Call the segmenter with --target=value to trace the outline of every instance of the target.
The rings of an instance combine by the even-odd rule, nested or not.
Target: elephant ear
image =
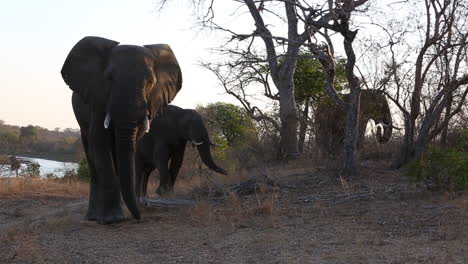
[[[93,103],[99,100],[104,100],[106,85],[106,81],[104,75],[104,71],[106,67],[112,48],[118,45],[119,43],[115,41],[99,37],[87,36],[79,41],[71,50],[68,55],[61,70],[61,74],[63,79],[70,89],[79,94],[82,99],[87,103]]]
[[[182,87],[182,73],[176,58],[169,45],[165,44],[155,44],[151,45],[145,45],[144,47],[150,50],[154,56],[155,60],[154,65],[154,70],[156,77],[156,82],[149,99],[150,114],[151,118],[158,116],[173,99]]]

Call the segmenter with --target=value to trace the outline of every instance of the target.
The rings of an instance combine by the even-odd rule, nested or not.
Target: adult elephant
[[[140,46],[122,45],[115,41],[98,37],[85,37],[72,48],[65,61],[61,73],[66,84],[73,90],[72,101],[75,116],[81,129],[82,142],[89,165],[90,181],[89,203],[86,216],[86,220],[95,220],[101,224],[115,223],[124,219],[121,203],[121,195],[128,209],[137,220],[141,218],[135,194],[133,181],[135,172],[135,145],[139,138],[149,129],[150,123],[173,99],[181,88],[182,82],[182,74],[175,56],[168,45],[162,44]]]
[[[169,105],[162,115],[158,117],[152,122],[150,130],[138,143],[136,159],[136,175],[137,179],[136,188],[137,195],[139,198],[142,191],[145,198],[147,186],[149,175],[157,167],[160,175],[160,184],[157,190],[158,195],[163,195],[172,192],[179,170],[182,165],[187,141],[191,142],[196,147],[201,158],[207,167],[221,174],[227,175],[226,171],[215,164],[211,155],[210,146],[213,146],[209,138],[208,133],[201,116],[197,111],[190,109],[183,109],[173,105]]]
[[[346,113],[333,104],[328,100],[323,100],[318,106],[315,115],[315,137],[317,146],[322,153],[335,156],[339,154],[343,144]],[[384,95],[376,90],[362,90],[358,129],[358,148],[361,146],[365,136],[366,127],[369,120],[374,120],[375,124],[383,126],[383,133],[379,126],[375,137],[379,143],[386,143],[391,139],[393,127],[391,114],[389,105]],[[341,96],[345,102],[349,102],[350,98],[350,94],[345,94]]]

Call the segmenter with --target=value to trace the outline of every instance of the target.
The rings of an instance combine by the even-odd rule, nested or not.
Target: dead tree
[[[197,0],[192,2],[198,7],[205,5],[206,13],[200,16],[202,25],[211,29],[227,33],[231,36],[228,42],[221,46],[220,53],[228,57],[233,56],[237,62],[261,63],[268,67],[269,79],[277,90],[267,95],[277,98],[279,108],[281,144],[281,151],[284,157],[298,156],[298,141],[297,132],[298,122],[297,111],[294,94],[294,85],[293,76],[300,49],[311,39],[327,28],[341,32],[345,37],[345,45],[347,45],[347,55],[352,56],[348,68],[350,84],[354,87],[359,87],[357,79],[352,72],[354,64],[353,52],[349,52],[356,32],[349,30],[349,21],[352,12],[367,2],[367,0],[330,0],[317,4],[302,0],[290,0],[256,1],[252,0],[234,1],[240,5],[239,10],[247,11],[255,25],[252,32],[240,33],[216,23],[215,18],[215,4],[222,1],[209,1]],[[348,135],[353,138],[354,134],[353,124],[357,122],[357,112],[359,108],[359,89],[353,89],[353,99],[350,107]],[[346,156],[348,160],[345,164],[346,171],[356,165],[349,166],[355,161],[349,156],[354,156],[355,139],[348,139]],[[272,16],[282,23],[277,25],[286,25],[286,34],[282,35],[271,30],[272,26],[268,22]],[[239,64],[226,62],[223,66],[239,66]],[[304,28],[299,32],[300,25]],[[220,73],[215,67],[211,68]],[[343,102],[339,104],[346,107]],[[169,1],[162,1],[163,4]]]
[[[449,123],[462,109],[468,93],[468,54],[468,19],[468,7],[463,0],[421,0],[419,1],[409,1],[409,3],[423,3],[424,9],[425,21],[418,25],[410,25],[404,28],[392,28],[385,25],[379,25],[384,29],[388,38],[386,46],[381,49],[390,55],[386,65],[385,77],[381,80],[382,89],[395,104],[401,112],[403,116],[405,131],[400,155],[394,165],[399,167],[415,159],[421,158],[429,143],[442,132],[446,135]],[[411,26],[422,38],[420,43],[404,44],[404,40],[411,36],[412,31],[406,29]],[[403,52],[406,56],[397,56]],[[414,60],[407,60],[413,56]]]

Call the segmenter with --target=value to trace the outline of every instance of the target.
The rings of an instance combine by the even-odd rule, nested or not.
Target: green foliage
[[[58,129],[50,130],[37,126],[28,125],[30,126],[20,127],[6,124],[0,122],[0,154],[13,154],[31,157],[41,158],[64,161],[78,162],[81,158],[83,154],[80,138],[79,130],[69,128],[62,130]]]
[[[27,164],[26,162],[26,167],[24,173],[29,177],[39,177],[40,175],[40,164],[36,162],[28,162]]]
[[[210,135],[215,143],[221,145],[230,146],[234,145],[237,141],[245,139],[245,138],[254,136],[256,132],[254,122],[243,109],[235,105],[226,103],[219,102],[217,103],[210,104],[205,107],[197,107],[197,111],[201,113],[205,120],[205,122],[211,132]]]
[[[16,156],[10,156],[9,158],[10,170],[14,171],[18,171],[21,167],[21,163],[20,160],[18,160]]]
[[[87,158],[82,158],[78,164],[78,168],[77,169],[69,167],[68,168],[66,167],[61,171],[63,176],[61,178],[57,178],[58,181],[63,182],[74,182],[76,181],[89,182],[90,178],[88,168],[88,163],[86,159]]]
[[[242,108],[232,104],[219,102],[210,104],[204,107],[197,107],[198,112],[202,115],[210,135],[211,141],[218,146],[212,149],[212,153],[215,159],[224,161],[229,169],[238,168],[240,164],[247,166],[244,160],[253,161],[251,148],[257,143],[257,133],[254,122]]]
[[[84,159],[81,159],[78,165],[77,176],[79,180],[85,181],[89,181],[90,177],[89,172],[88,163],[86,158],[82,158]]]
[[[39,136],[39,129],[31,125],[28,125],[28,126],[20,128],[20,139],[25,142],[32,143],[36,142],[37,141]]]
[[[305,53],[302,58],[297,60],[296,69],[294,74],[295,96],[296,102],[301,105],[306,101],[310,101],[313,103],[317,103],[327,96],[325,88],[326,80],[327,77],[323,70],[322,66],[318,60],[306,57],[311,55],[309,53]],[[346,59],[337,59],[336,66],[335,81],[334,85],[337,91],[342,91],[347,81],[345,71]]]
[[[456,146],[448,149],[432,146],[425,154],[422,159],[413,162],[408,165],[407,171],[407,175],[415,181],[425,183],[429,188],[438,190],[442,189],[449,190],[468,190],[468,153],[466,150],[466,146],[468,146],[468,129],[463,134],[457,141],[458,142]]]

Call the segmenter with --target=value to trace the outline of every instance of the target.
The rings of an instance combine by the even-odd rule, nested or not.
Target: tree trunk
[[[400,152],[400,154],[394,162],[392,166],[392,168],[397,169],[401,168],[403,165],[408,163],[411,158],[412,154],[414,151],[414,127],[412,126],[408,116],[407,115],[404,119],[404,123],[405,131],[403,140]]]
[[[281,154],[283,158],[294,158],[299,155],[298,151],[297,128],[298,124],[297,115],[296,105],[294,95],[294,86],[292,73],[290,77],[280,82],[280,87],[278,87],[280,97],[279,112],[280,112],[281,128],[280,134],[281,138]]]
[[[354,176],[358,175],[358,171],[356,163],[356,159],[355,155],[357,143],[358,135],[359,114],[360,102],[360,92],[361,92],[359,87],[355,87],[351,92],[351,99],[347,106],[345,129],[345,135],[343,147],[343,168],[341,172],[341,177],[347,179]]]
[[[449,123],[448,119],[449,119],[451,114],[451,110],[453,99],[453,95],[451,94],[448,95],[448,100],[445,112],[444,121],[442,122],[446,122],[446,124],[443,129],[441,136],[441,144],[444,149],[447,145],[447,138]]]
[[[356,59],[352,44],[358,31],[349,31],[349,20],[344,26],[348,29],[344,32],[342,32],[344,39],[344,47],[348,59],[345,68],[347,78],[350,90],[350,101],[346,105],[346,114],[345,135],[343,147],[343,168],[340,174],[341,177],[347,179],[358,175],[357,163],[355,155],[357,145],[359,121],[360,101],[360,97],[361,89],[359,79],[354,75],[354,70]]]
[[[302,112],[300,119],[299,138],[298,148],[300,153],[303,153],[304,147],[305,137],[308,125],[308,121],[309,107],[309,102],[307,99],[305,102],[304,109]]]
[[[433,112],[427,113],[422,122],[421,127],[416,140],[415,147],[414,157],[413,158],[417,160],[421,158],[425,151],[429,142],[438,134],[436,134],[433,136],[430,135],[431,130],[434,126],[434,125],[440,118],[442,114],[443,110],[449,106],[448,102],[452,100],[450,95],[445,95],[440,104],[436,107],[435,107]]]

